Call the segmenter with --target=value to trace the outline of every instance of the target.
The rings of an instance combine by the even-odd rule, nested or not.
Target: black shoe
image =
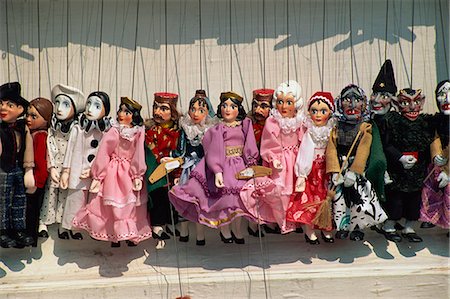
[[[421,228],[425,228],[426,229],[435,227],[436,226],[432,223],[428,222],[422,222],[420,226]]]
[[[297,227],[295,231],[295,233],[303,233],[303,231],[302,227]]]
[[[378,233],[383,234],[384,234],[383,230],[378,227],[379,226],[374,225],[370,227],[370,229]]]
[[[333,237],[329,236],[330,237],[325,236],[325,235],[321,230],[321,236],[324,242],[327,243],[334,243],[335,241]]]
[[[35,241],[33,238],[24,232],[22,231],[16,231],[12,236],[15,241],[16,241],[16,245],[21,246],[28,247],[26,246],[31,246]]]
[[[206,242],[204,238],[203,240],[196,240],[196,245],[199,246],[205,246]]]
[[[11,238],[6,234],[2,234],[1,236],[0,234],[0,246],[3,248],[11,248],[17,246],[17,244],[15,240]]]
[[[233,239],[232,237],[228,238],[225,238],[221,232],[220,233],[220,237],[222,242],[227,244],[229,243],[233,243]]]
[[[128,247],[136,247],[137,245],[137,244],[129,240],[126,240],[126,245],[127,243]]]
[[[42,230],[38,233],[38,237],[44,238],[48,238],[49,236],[47,231],[46,230]]]
[[[180,242],[188,242],[189,240],[189,235],[185,236],[180,236],[179,239]]]
[[[415,233],[402,233],[402,236],[408,240],[409,242],[418,243],[419,243],[423,241],[423,239]]]
[[[166,226],[166,230],[169,235],[172,236],[174,235],[169,226],[167,224]],[[180,234],[179,230],[175,228],[175,234],[177,237],[181,235]]]
[[[231,235],[234,242],[234,243],[239,244],[245,244],[245,239],[243,238],[237,238],[231,230]]]
[[[58,237],[61,239],[67,240],[69,239],[69,235],[68,231],[59,232],[61,231],[58,228]]]
[[[346,239],[348,237],[349,233],[350,232],[346,231],[338,230],[340,231],[336,231],[335,236],[335,238],[340,239]]]
[[[111,247],[116,248],[120,247],[120,241],[118,242],[111,242]]]
[[[159,240],[165,240],[170,239],[170,237],[167,233],[162,230],[161,230],[159,235],[154,232],[152,232],[152,238]]]
[[[364,232],[357,230],[350,232],[350,240],[355,241],[363,241],[364,239]]]
[[[383,230],[382,232],[387,240],[397,243],[400,243],[402,241],[402,237],[395,231],[391,232],[387,232]]]
[[[394,226],[395,229],[399,231],[403,230],[404,228],[404,226],[397,222],[396,222]]]
[[[269,234],[281,234],[281,231],[279,227],[277,225],[274,229],[266,225],[263,225],[265,232]]]
[[[79,232],[73,233],[72,230],[69,230],[70,235],[72,239],[78,240],[82,240],[83,238],[82,234]]]
[[[256,229],[258,230],[254,231],[249,227],[247,228],[249,235],[256,237],[259,237],[259,234],[260,230]],[[264,237],[264,234],[261,230],[261,237]]]
[[[450,236],[450,232],[447,232],[447,238],[449,238]]]
[[[320,244],[320,243],[319,239],[312,240],[305,234],[304,236],[307,243],[309,243],[311,245],[316,245]]]

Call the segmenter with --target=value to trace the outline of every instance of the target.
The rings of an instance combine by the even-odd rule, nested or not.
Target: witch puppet
[[[159,176],[154,179],[155,175],[151,176],[157,168],[163,163],[162,158],[169,157],[171,152],[176,150],[180,131],[178,126],[179,114],[177,107],[178,95],[174,93],[162,92],[154,93],[154,99],[152,111],[152,118],[145,122],[146,131],[145,140],[145,158],[147,167],[146,176],[145,174],[149,201],[148,205],[154,238],[159,241],[157,247],[164,247],[164,240],[169,239],[172,232],[167,224],[172,223],[172,213],[174,213],[174,221],[177,222],[177,217],[176,212],[171,208],[168,195],[168,184],[172,183],[179,170],[175,171],[170,174],[169,183],[164,172]]]
[[[354,241],[360,241],[364,239],[363,229],[381,223],[388,218],[381,206],[376,193],[371,183],[364,174],[371,149],[372,139],[372,125],[368,123],[369,115],[367,98],[363,90],[354,84],[350,84],[343,89],[335,100],[337,123],[336,127],[332,130],[326,151],[326,172],[331,175],[334,193],[333,204],[333,218],[336,231],[335,238],[344,239],[350,235],[350,239]]]
[[[188,220],[202,224],[212,228],[220,229],[221,242],[241,244],[245,243],[241,229],[241,218],[245,217],[252,222],[257,220],[247,213],[240,197],[240,190],[247,180],[238,178],[236,174],[250,166],[256,165],[259,157],[251,120],[246,117],[246,113],[242,103],[243,97],[232,91],[221,93],[219,105],[217,109],[217,117],[221,120],[218,124],[206,131],[203,140],[204,157],[190,174],[190,178],[186,184],[174,186],[169,194],[171,201],[181,216]]]
[[[214,110],[211,105],[210,101],[204,90],[197,90],[193,98],[190,100],[187,114],[180,117],[179,123],[180,127],[180,135],[178,141],[177,148],[170,152],[170,157],[165,157],[160,160],[165,161],[169,161],[173,158],[183,158],[183,163],[181,166],[182,171],[180,177],[174,180],[175,184],[182,185],[186,184],[189,178],[191,172],[204,156],[204,151],[202,143],[203,138],[208,129],[209,129],[217,123]],[[180,228],[180,242],[189,242],[189,222],[181,216],[179,216]],[[196,223],[196,245],[203,246],[206,244],[203,225]]]
[[[0,86],[0,117],[1,121],[0,126],[0,184],[2,191],[0,194],[0,247],[5,248],[17,247],[20,248],[32,245],[35,241],[26,231],[26,188],[35,190],[35,182],[33,174],[34,161],[33,142],[30,132],[26,124],[25,116],[29,105],[29,102],[21,96],[21,85],[17,82],[13,82],[4,84]]]
[[[71,130],[63,163],[63,169],[60,181],[60,189],[64,190],[68,190],[67,198],[62,217],[62,228],[66,233],[63,235],[68,238],[67,231],[71,238],[79,240],[83,238],[80,232],[72,232],[72,221],[78,211],[87,204],[89,196],[89,188],[92,182],[91,171],[92,164],[97,154],[102,137],[111,126],[109,117],[110,107],[110,101],[109,97],[105,92],[99,91],[95,91],[88,96],[83,113],[79,115],[78,123]]]
[[[433,163],[428,166],[427,174],[422,191],[422,200],[420,212],[420,220],[423,221],[422,226],[428,228],[433,226],[437,226],[446,229],[450,229],[450,196],[449,173],[448,161],[449,153],[449,140],[450,96],[450,80],[446,79],[438,84],[435,91],[436,102],[439,110],[433,117],[433,121],[435,129],[435,139],[431,145],[431,158]]]
[[[46,238],[48,237],[48,226],[57,223],[61,225],[58,228],[58,237],[61,239],[69,239],[69,232],[62,229],[61,224],[68,193],[68,190],[60,188],[60,179],[63,172],[63,165],[70,136],[71,131],[78,122],[78,114],[83,112],[85,99],[84,94],[77,88],[61,84],[57,84],[51,91],[51,99],[55,107],[47,137],[47,144],[48,156],[47,165],[50,175],[50,179],[47,185],[43,202],[40,213],[39,236]]]

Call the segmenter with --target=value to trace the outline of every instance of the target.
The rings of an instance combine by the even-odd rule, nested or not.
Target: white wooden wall
[[[303,88],[303,97],[307,98],[322,87],[336,95],[347,84],[353,82],[359,85],[370,95],[372,85],[386,54],[393,62],[398,87],[422,88],[428,97],[426,111],[435,112],[434,91],[437,82],[449,77],[449,0],[166,0],[0,0],[0,83],[19,80],[23,87],[23,95],[29,99],[39,96],[49,97],[52,86],[58,83],[65,83],[82,89],[86,95],[98,89],[108,92],[115,106],[120,96],[131,96],[144,104],[144,115],[148,116],[154,92],[162,91],[177,92],[180,96],[179,108],[183,113],[195,90],[202,87],[207,91],[216,106],[220,92],[232,89],[246,97],[248,106],[253,89],[264,87],[274,88],[287,78],[297,80]]]

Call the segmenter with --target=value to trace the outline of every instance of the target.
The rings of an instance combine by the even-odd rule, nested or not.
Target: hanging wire
[[[288,83],[290,79],[289,65],[290,67],[289,50],[290,43],[289,28],[289,0],[286,0],[286,22],[287,40],[286,52],[287,56],[287,77]],[[289,85],[289,83],[287,84]]]
[[[262,15],[263,13],[262,23],[263,29],[262,27],[263,33],[263,88],[266,88],[266,48],[265,39],[266,41],[265,15],[265,0],[263,0],[262,7]]]
[[[67,0],[66,3],[66,14],[67,18],[66,31],[67,42],[66,55],[66,84],[69,85],[69,24],[70,20],[69,9],[69,0]]]
[[[353,47],[352,30],[352,15],[351,0],[349,0],[349,16],[350,34],[350,45],[351,63],[351,80],[353,84],[354,82],[354,77],[353,66],[354,64],[353,59]]]
[[[387,59],[387,44],[388,36],[387,38],[388,32],[388,28],[389,10],[389,0],[386,0],[386,13],[385,30],[385,37],[384,54],[384,61],[388,60]]]
[[[37,35],[38,41],[38,94],[40,98],[41,96],[41,58],[40,54],[41,50],[40,37],[40,5],[39,7],[40,0],[38,0],[37,3],[37,17],[38,37]]]
[[[98,85],[97,89],[100,90],[100,77],[101,71],[102,53],[102,37],[103,29],[102,31],[103,25],[103,0],[101,2],[101,8],[100,15],[101,13],[100,20],[100,28],[99,47],[99,59],[98,78]]]
[[[131,98],[134,98],[134,90],[135,74],[136,64],[137,46],[138,29],[139,19],[139,6],[140,2],[139,0],[137,1],[136,18],[135,39],[134,51],[133,60],[133,64],[132,83],[132,87]]]
[[[230,83],[231,89],[232,91],[233,89],[233,65],[232,46],[232,21],[231,12],[232,0],[229,0],[229,25],[230,43],[229,47],[230,61],[230,79],[231,85]]]
[[[165,91],[168,91],[168,50],[167,31],[167,0],[165,0],[164,5],[165,24]]]
[[[8,0],[6,0],[5,3],[6,24],[6,33],[7,51],[7,62],[8,78],[8,82],[10,82],[10,53],[9,34],[9,29],[8,10]]]
[[[200,89],[203,89],[203,84],[202,86],[203,81],[202,62],[202,21],[201,4],[201,0],[198,1],[199,5],[199,39],[200,43],[199,52],[199,62],[200,72],[199,70],[200,76]]]
[[[325,59],[324,61],[325,53],[325,29],[326,21],[325,23],[326,17],[326,0],[323,0],[323,21],[322,25],[323,30],[322,39],[322,56],[321,75],[321,91],[325,90],[324,89],[324,67]]]
[[[412,20],[411,38],[411,56],[410,69],[411,67],[410,74],[410,88],[412,88],[413,83],[412,78],[413,80],[413,62],[414,40],[413,42],[414,34],[414,16],[415,4],[414,0],[412,2]]]
[[[447,76],[450,76],[449,72],[449,68],[447,58],[447,53],[445,39],[446,38],[444,32],[443,17],[442,12],[442,8],[441,1],[439,0],[439,5],[440,19],[441,25],[442,37],[444,52],[444,56],[447,73]]]

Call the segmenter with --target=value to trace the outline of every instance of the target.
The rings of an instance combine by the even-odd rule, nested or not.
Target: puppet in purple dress
[[[135,101],[122,96],[120,107],[117,113],[118,124],[113,122],[112,127],[102,138],[98,152],[91,169],[93,180],[89,191],[98,194],[92,201],[78,212],[73,221],[73,226],[79,228],[87,230],[92,238],[113,242],[112,247],[120,246],[119,240],[127,240],[129,247],[151,237],[152,233],[147,212],[147,198],[145,189],[142,182],[146,169],[144,149],[144,143],[145,133],[142,119],[140,115],[141,105]]]
[[[217,115],[221,122],[207,131],[203,138],[203,145],[205,156],[191,173],[189,181],[184,185],[175,186],[169,194],[170,200],[181,216],[191,221],[200,223],[213,228],[221,228],[221,238],[224,243],[237,243],[242,245],[244,241],[240,227],[240,221],[242,216],[254,221],[256,220],[246,212],[239,195],[241,189],[246,181],[236,179],[236,174],[247,167],[256,164],[259,156],[253,131],[251,120],[245,117],[246,113],[242,105],[243,97],[233,92],[225,92],[221,94]],[[233,221],[233,231],[231,231],[229,225]]]

